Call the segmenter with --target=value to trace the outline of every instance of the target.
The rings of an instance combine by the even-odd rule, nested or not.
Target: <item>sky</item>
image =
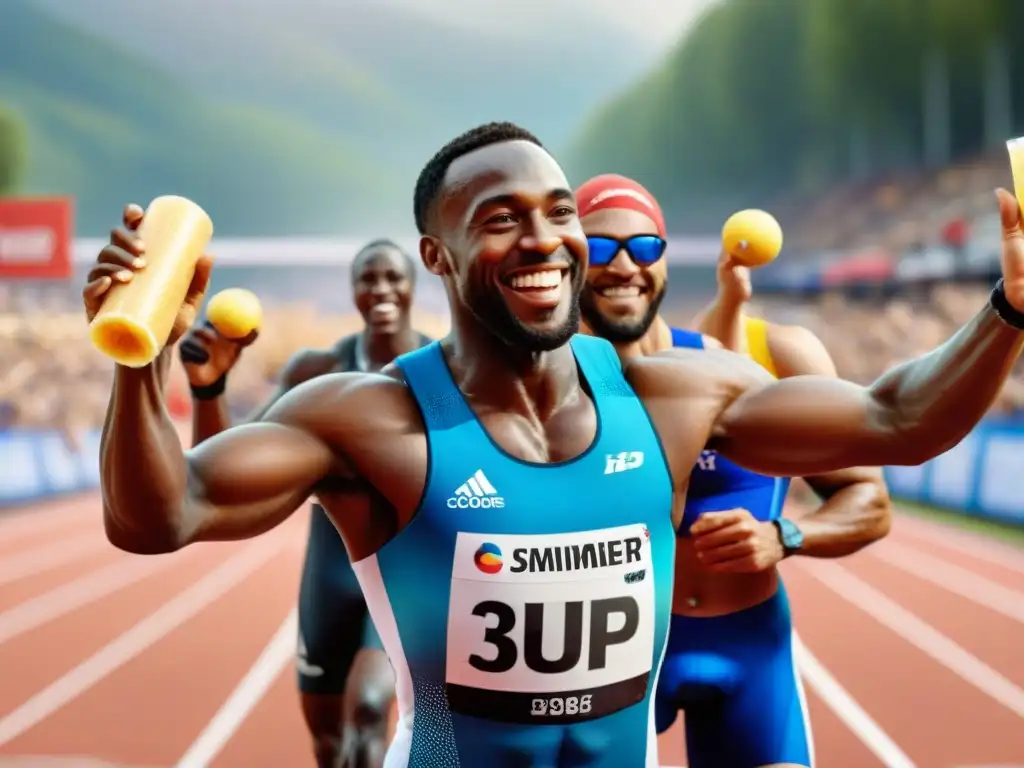
[[[513,4],[495,0],[406,0],[380,0],[381,4],[413,7],[421,13],[428,13],[440,19],[471,29],[484,29],[493,34],[499,31],[509,35],[522,36],[538,33],[547,40],[557,34],[576,14],[589,14],[618,27],[623,33],[638,41],[649,41],[660,53],[673,44],[684,30],[704,11],[719,0],[518,0]]]

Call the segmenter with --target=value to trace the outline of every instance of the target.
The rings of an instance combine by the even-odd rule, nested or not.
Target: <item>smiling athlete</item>
[[[117,367],[100,456],[105,529],[115,546],[140,554],[172,551],[195,542],[255,536],[290,516],[310,494],[316,494],[344,539],[396,676],[400,722],[384,764],[390,768],[516,768],[657,768],[653,696],[670,620],[675,541],[692,469],[707,448],[752,470],[782,475],[817,474],[853,465],[919,464],[956,444],[985,415],[1024,345],[1024,249],[1016,201],[1003,196],[1005,285],[964,329],[932,353],[893,369],[868,388],[818,375],[775,380],[756,364],[732,352],[680,350],[621,361],[610,343],[576,334],[588,253],[573,194],[560,167],[533,135],[511,124],[480,126],[447,144],[422,169],[414,200],[422,261],[446,285],[453,328],[447,338],[401,357],[379,373],[340,373],[317,377],[286,394],[256,423],[232,428],[184,452],[162,401],[170,344],[155,363],[141,369]],[[94,317],[113,281],[144,268],[145,245],[136,232],[143,211],[133,205],[90,271],[83,295],[87,317]],[[203,258],[174,327],[190,327],[208,281],[212,261]],[[486,505],[448,501],[470,496],[493,500]]]
[[[382,764],[386,745],[388,716],[394,697],[394,675],[373,624],[342,539],[320,504],[313,504],[299,598],[299,639],[297,669],[304,717],[313,739],[315,757],[320,768],[373,768]],[[354,257],[351,268],[352,299],[365,324],[363,331],[343,338],[330,349],[305,349],[294,355],[284,367],[277,390],[247,420],[258,421],[286,393],[303,382],[328,373],[344,371],[379,371],[398,356],[431,342],[411,327],[410,316],[416,273],[412,258],[393,241],[382,239],[368,243]],[[186,333],[178,347],[193,393],[193,442],[194,446],[230,427],[230,417],[224,393],[228,374],[239,358],[243,345],[226,340],[208,324]]]
[[[677,547],[673,614],[666,656],[660,674],[655,714],[659,733],[668,729],[684,709],[689,765],[693,768],[755,768],[784,765],[809,766],[813,749],[799,679],[793,662],[790,608],[775,565],[791,554],[832,557],[853,552],[888,533],[890,518],[889,501],[879,469],[851,469],[806,479],[826,501],[820,509],[796,523],[781,516],[789,481],[748,472],[713,450],[705,450],[692,471]],[[707,349],[716,346],[699,333],[669,327],[657,313],[667,290],[665,225],[659,204],[641,184],[619,175],[603,175],[586,182],[576,192],[581,221],[590,246],[590,266],[581,302],[584,321],[592,332],[613,342],[623,359],[676,347]],[[740,334],[744,351],[776,377],[815,374],[835,376],[835,368],[820,341],[805,329],[770,326],[742,315],[742,305],[749,297],[749,276],[724,258],[719,267],[719,296],[707,313],[704,329],[728,341]]]

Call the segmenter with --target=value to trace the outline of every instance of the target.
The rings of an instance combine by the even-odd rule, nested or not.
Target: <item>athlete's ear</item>
[[[419,248],[421,259],[426,269],[431,273],[440,276],[447,274],[449,270],[447,261],[444,257],[443,250],[439,239],[429,235],[424,235],[420,237]]]

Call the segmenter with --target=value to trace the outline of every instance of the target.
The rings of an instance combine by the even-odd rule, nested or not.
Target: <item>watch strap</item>
[[[1019,311],[1010,304],[1005,294],[1004,278],[1000,278],[997,282],[990,295],[989,303],[995,313],[1003,322],[1012,327],[1019,330],[1024,330],[1024,312]]]
[[[224,393],[226,386],[227,374],[223,374],[217,381],[205,386],[189,386],[193,399],[202,401],[213,400],[219,397]]]

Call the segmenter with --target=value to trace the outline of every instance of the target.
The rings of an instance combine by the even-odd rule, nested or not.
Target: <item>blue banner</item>
[[[1024,485],[1022,481],[1024,449],[1024,420],[990,420],[980,425],[953,449],[923,465],[889,467],[884,471],[893,497],[1024,526]],[[72,449],[57,431],[9,430],[0,433],[0,508],[27,504],[54,496],[97,488],[99,484],[99,430],[86,433],[77,449]]]
[[[983,423],[951,450],[921,466],[886,468],[886,477],[893,498],[908,500],[1017,525],[1024,525],[1024,486],[1021,459],[1024,454],[1024,422],[1017,420],[991,420]]]
[[[58,431],[15,430],[0,431],[0,507],[28,504],[45,498],[97,488],[99,484],[99,454],[100,432],[96,430],[85,434],[77,448],[72,448]]]

